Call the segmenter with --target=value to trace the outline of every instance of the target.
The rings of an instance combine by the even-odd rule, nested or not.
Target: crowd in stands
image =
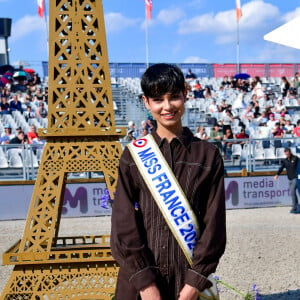
[[[263,83],[260,77],[256,76],[253,78],[238,78],[225,76],[222,80],[216,81],[220,85],[214,88],[210,85],[201,86],[201,78],[197,79],[190,69],[186,76],[186,81],[188,93],[187,98],[187,108],[196,110],[205,114],[208,118],[210,126],[200,126],[196,128],[195,136],[204,139],[212,140],[219,147],[223,154],[225,159],[231,159],[232,145],[235,143],[243,144],[245,142],[233,141],[230,140],[254,138],[259,139],[269,139],[261,142],[260,145],[264,148],[274,147],[274,149],[284,146],[292,146],[293,140],[283,141],[279,138],[292,137],[300,137],[300,112],[296,109],[300,104],[300,87],[299,72],[295,73],[294,77],[289,81],[285,76],[281,77],[280,82],[269,84]],[[270,138],[279,139],[270,144]]]
[[[213,78],[209,79],[199,78],[190,70],[186,73],[186,86],[187,90],[186,103],[186,110],[192,110],[197,113],[193,115],[197,125],[197,118],[204,114],[206,118],[206,123],[199,123],[195,128],[195,136],[213,142],[221,151],[225,159],[231,159],[233,144],[239,144],[242,148],[249,138],[264,139],[261,143],[262,148],[279,148],[283,146],[296,145],[292,138],[300,137],[300,110],[294,109],[300,105],[300,83],[298,71],[292,78],[284,77],[271,81],[257,77],[242,78],[231,76],[224,76],[224,78]],[[39,138],[37,132],[37,127],[44,127],[43,120],[47,119],[48,87],[43,85],[37,74],[31,74],[31,78],[12,78],[6,85],[0,86],[0,114],[1,122],[6,125],[0,128],[0,144],[36,144],[41,145],[45,142]],[[128,122],[127,134],[121,141],[126,143],[148,134],[155,126],[155,120],[150,116],[146,116],[138,126],[133,120]],[[13,122],[7,116],[19,117],[25,120],[22,126]],[[290,140],[280,140],[291,136]],[[270,138],[276,140],[275,142],[271,142]]]
[[[0,154],[4,154],[3,150],[7,150],[7,152],[11,152],[12,149],[19,149],[21,154],[22,145],[26,144],[31,145],[33,151],[36,155],[37,149],[41,149],[45,141],[38,137],[37,128],[45,126],[43,122],[47,117],[48,113],[47,109],[48,95],[48,88],[43,86],[43,85],[37,73],[29,73],[25,76],[15,77],[11,73],[5,78],[9,78],[8,83],[0,85],[0,144],[3,145]],[[21,66],[19,70],[23,69]]]

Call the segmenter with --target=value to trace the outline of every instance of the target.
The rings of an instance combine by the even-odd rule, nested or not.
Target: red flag
[[[44,16],[45,6],[44,0],[37,0],[38,8],[38,15],[42,18]]]
[[[152,15],[152,0],[145,0],[146,10],[146,19],[149,20],[151,19]]]
[[[238,22],[241,17],[242,15],[241,5],[240,0],[236,0],[236,17]]]

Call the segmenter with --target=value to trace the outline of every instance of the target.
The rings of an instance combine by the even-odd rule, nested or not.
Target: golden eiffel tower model
[[[101,0],[50,0],[49,31],[49,89],[48,112],[48,128],[38,131],[46,140],[31,200],[23,236],[20,241],[3,254],[3,263],[15,265],[2,294],[1,299],[10,300],[23,299],[45,300],[58,299],[113,299],[116,278],[118,269],[112,256],[109,246],[109,236],[89,236],[61,238],[58,236],[64,193],[68,172],[103,172],[106,184],[112,199],[117,179],[117,168],[122,149],[119,138],[124,135],[124,131],[115,127],[103,11]]]

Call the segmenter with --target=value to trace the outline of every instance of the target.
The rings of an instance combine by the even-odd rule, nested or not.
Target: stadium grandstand
[[[183,121],[185,126],[189,126],[198,137],[209,140],[218,146],[224,158],[225,168],[228,175],[243,172],[275,171],[284,157],[284,147],[290,147],[295,155],[300,151],[300,104],[300,87],[298,75],[299,64],[241,64],[240,68],[241,72],[236,74],[236,64],[178,64],[186,76],[187,92],[186,111]],[[41,81],[34,73],[29,72],[19,81],[17,76],[8,77],[2,74],[3,81],[0,87],[1,95],[0,130],[0,180],[32,180],[36,178],[39,163],[43,149],[43,141],[35,133],[37,128],[47,128],[47,73]],[[110,70],[112,91],[116,124],[127,128],[127,132],[131,133],[130,137],[126,136],[120,141],[125,145],[130,139],[142,136],[142,126],[147,126],[147,132],[151,129],[147,124],[151,117],[147,113],[141,98],[140,78],[146,68],[146,64],[110,63]],[[77,173],[68,175],[81,178],[91,178],[100,174]],[[20,130],[24,133],[24,137],[19,137]]]

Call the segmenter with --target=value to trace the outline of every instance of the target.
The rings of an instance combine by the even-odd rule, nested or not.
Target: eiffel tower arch
[[[49,71],[48,128],[39,131],[39,135],[46,139],[36,181],[31,200],[23,235],[20,240],[3,255],[3,263],[15,266],[0,298],[8,300],[23,299],[113,299],[113,295],[118,268],[111,254],[109,246],[109,236],[84,236],[63,238],[58,236],[64,193],[68,172],[102,172],[112,199],[116,183],[118,163],[122,150],[119,138],[124,135],[124,129],[117,128],[115,125],[108,59],[102,2],[98,0],[51,0],[49,10]]]

